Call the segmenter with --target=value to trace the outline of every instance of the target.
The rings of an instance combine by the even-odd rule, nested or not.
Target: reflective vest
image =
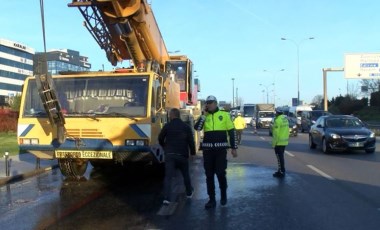
[[[274,123],[272,129],[272,147],[279,146],[284,146],[288,145],[289,139],[289,125],[287,117],[283,115],[280,115],[275,118]]]
[[[241,116],[237,116],[234,120],[233,122],[235,127],[235,129],[240,130],[245,129],[243,128],[247,128],[246,127],[245,119]]]
[[[204,133],[203,140],[201,144],[201,149],[218,149],[223,148],[221,149],[230,148],[237,149],[236,136],[236,132],[232,121],[229,113],[225,111],[218,110],[213,113],[209,113],[205,116],[201,116],[201,118],[195,124],[194,128],[199,131],[203,129]]]

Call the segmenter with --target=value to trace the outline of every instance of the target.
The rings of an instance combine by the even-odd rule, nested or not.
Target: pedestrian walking
[[[196,153],[194,139],[193,135],[192,128],[180,119],[180,113],[179,109],[174,108],[170,110],[169,115],[170,122],[164,125],[158,137],[159,143],[163,148],[165,153],[165,168],[164,191],[164,199],[163,204],[166,205],[170,204],[171,200],[171,191],[172,177],[175,175],[176,169],[179,169],[183,177],[187,198],[192,198],[194,190],[192,186],[189,171],[189,155],[195,155]]]
[[[233,120],[234,126],[236,130],[237,136],[237,140],[238,144],[241,144],[242,135],[243,131],[246,127],[245,119],[242,117],[240,112],[238,112],[237,115],[237,117]]]
[[[214,178],[216,174],[219,183],[220,193],[220,204],[224,207],[227,203],[227,179],[226,175],[227,163],[227,149],[232,148],[231,153],[233,157],[237,157],[237,151],[236,132],[232,121],[228,112],[219,110],[216,97],[212,96],[208,96],[206,99],[205,112],[197,121],[194,127],[197,131],[204,130],[204,136],[200,147],[203,152],[204,167],[206,176],[207,192],[210,200],[205,205],[205,209],[210,209],[216,207],[215,190],[215,183]]]
[[[274,177],[283,178],[285,175],[285,161],[284,156],[285,148],[288,144],[289,140],[289,126],[287,116],[283,115],[283,111],[279,109],[276,109],[276,113],[273,126],[272,129],[272,147],[274,148],[278,164],[278,169],[273,175]]]

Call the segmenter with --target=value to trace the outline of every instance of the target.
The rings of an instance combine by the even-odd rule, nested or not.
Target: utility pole
[[[235,92],[234,86],[234,82],[235,78],[232,78],[232,108],[235,107],[234,101],[235,99],[234,90]]]

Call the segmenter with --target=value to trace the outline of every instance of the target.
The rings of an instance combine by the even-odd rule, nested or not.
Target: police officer
[[[204,167],[206,176],[207,192],[209,196],[209,200],[205,205],[205,209],[210,209],[216,207],[215,192],[215,188],[214,175],[216,175],[218,179],[221,196],[220,202],[222,206],[227,205],[227,180],[226,176],[227,160],[227,149],[232,148],[231,153],[233,157],[237,157],[237,145],[235,128],[228,112],[219,110],[216,97],[212,96],[206,97],[205,114],[200,117],[194,126],[195,130],[200,131],[203,129],[204,133],[203,141],[201,144],[201,148],[203,152]]]
[[[242,117],[240,111],[239,113],[238,111],[237,116],[233,121],[236,131],[237,135],[237,140],[238,144],[241,144],[241,139],[243,131],[246,127],[245,119]]]
[[[289,126],[287,116],[283,115],[283,111],[280,109],[276,109],[276,114],[274,122],[272,129],[272,147],[274,148],[278,163],[278,171],[273,174],[274,177],[283,178],[285,175],[285,169],[284,154],[285,148],[288,144],[289,138]]]

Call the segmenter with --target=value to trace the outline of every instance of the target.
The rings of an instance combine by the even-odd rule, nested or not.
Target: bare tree
[[[359,96],[361,92],[359,84],[358,83],[356,84],[348,84],[347,91],[348,89],[348,96],[352,99],[357,99]]]
[[[312,100],[311,104],[314,105],[315,105],[316,108],[322,107],[323,97],[322,95],[316,95]]]
[[[363,88],[367,90],[365,93],[369,95],[370,94],[373,92],[379,91],[380,87],[380,79],[362,79],[361,82]],[[364,94],[363,90],[362,91]]]

